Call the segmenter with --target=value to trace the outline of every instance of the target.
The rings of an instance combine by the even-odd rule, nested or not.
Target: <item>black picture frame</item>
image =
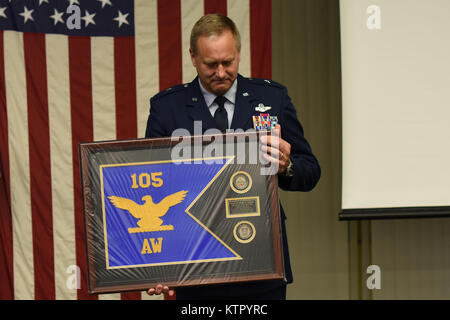
[[[207,136],[198,136],[80,143],[79,147],[86,239],[88,286],[91,294],[146,290],[160,283],[174,288],[178,287],[278,279],[284,279],[277,175],[263,173],[270,165],[261,161],[259,136],[263,132],[249,132]],[[155,229],[117,222],[113,225],[111,221],[130,216],[131,210],[115,207],[107,190],[123,189],[130,194],[142,187],[150,187],[146,192],[151,194],[151,178],[154,177],[154,190],[163,183],[155,176],[141,174],[126,180],[113,176],[129,169],[144,170],[157,164],[162,166],[159,178],[163,179],[166,186],[208,181],[206,186],[197,186],[201,191],[184,211],[176,214],[187,221],[194,221],[201,232],[194,235],[184,230],[191,230],[176,219],[175,228],[161,225]],[[235,256],[223,258],[209,258],[209,252],[215,253],[210,242],[220,248],[220,244]],[[151,262],[132,264],[149,254],[154,244],[161,245],[155,259],[161,259],[153,263],[149,255],[144,258]],[[207,167],[207,162],[219,162],[213,179],[206,177],[206,173],[214,169]],[[207,236],[212,239],[204,245],[187,245]],[[144,238],[142,247],[128,243],[138,243],[133,232]],[[187,253],[188,259],[172,253],[176,248]],[[176,162],[189,165],[188,169],[174,169]],[[184,172],[190,172],[195,178],[187,182],[183,177]],[[124,237],[110,235],[118,229]],[[161,186],[157,191],[163,194],[165,189]],[[173,159],[181,154],[182,158]],[[170,247],[164,246],[171,241]],[[133,200],[140,206],[139,200]],[[148,209],[145,214],[150,215]]]

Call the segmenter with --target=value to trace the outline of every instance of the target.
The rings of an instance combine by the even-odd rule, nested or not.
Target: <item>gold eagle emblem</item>
[[[184,199],[188,191],[182,190],[166,197],[157,204],[154,203],[150,195],[146,195],[142,197],[144,204],[139,204],[130,199],[114,196],[109,196],[108,198],[115,207],[128,211],[133,217],[140,219],[137,223],[138,228],[128,228],[129,233],[160,231],[164,231],[173,230],[173,225],[163,225],[163,220],[159,217],[163,217],[171,207],[181,203]]]

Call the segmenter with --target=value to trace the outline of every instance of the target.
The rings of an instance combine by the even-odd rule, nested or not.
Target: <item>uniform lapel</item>
[[[252,91],[248,83],[249,80],[238,74],[238,86],[236,94],[235,107],[233,118],[230,128],[235,130],[240,129],[246,130],[253,127],[252,122],[252,117],[254,113],[254,109],[259,98],[255,91]],[[188,84],[189,88],[187,97],[186,106],[187,112],[192,121],[202,121],[203,132],[208,129],[215,128],[215,122],[206,104],[198,82],[198,76],[192,82]]]
[[[192,82],[188,85],[189,87],[186,104],[187,108],[187,112],[190,118],[194,121],[202,121],[202,128],[203,132],[208,129],[215,128],[215,123],[213,118],[207,106],[204,98],[201,92],[197,76]]]
[[[235,108],[233,117],[231,125],[231,129],[241,129],[246,130],[253,127],[252,122],[252,117],[254,113],[255,103],[258,99],[258,96],[252,91],[248,85],[249,80],[239,75],[238,78],[238,86],[236,96]]]

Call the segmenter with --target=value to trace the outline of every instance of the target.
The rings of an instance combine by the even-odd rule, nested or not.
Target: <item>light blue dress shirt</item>
[[[224,106],[227,112],[228,118],[228,128],[230,128],[233,117],[235,106],[237,87],[237,80],[236,78],[231,87],[224,95],[226,99]],[[210,112],[213,117],[215,112],[218,108],[218,106],[215,100],[217,96],[211,93],[204,88],[201,83],[199,78],[200,88],[204,98],[207,106]]]

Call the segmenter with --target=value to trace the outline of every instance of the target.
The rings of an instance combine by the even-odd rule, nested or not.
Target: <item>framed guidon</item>
[[[278,279],[284,278],[277,183],[277,176],[267,169],[272,165],[263,161],[258,136],[265,133],[248,132],[236,134],[84,143],[80,144],[80,160],[86,236],[89,293],[105,293],[148,289],[160,283],[173,287]]]

